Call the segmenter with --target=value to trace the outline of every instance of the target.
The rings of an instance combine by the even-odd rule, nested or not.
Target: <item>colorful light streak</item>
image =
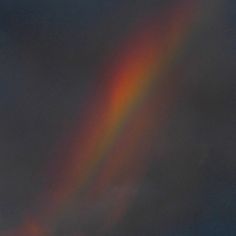
[[[157,20],[153,18],[142,28],[136,33],[132,34],[122,51],[115,65],[104,74],[107,85],[103,91],[98,91],[101,95],[93,97],[92,104],[88,111],[87,116],[71,144],[65,159],[62,163],[55,163],[49,170],[49,178],[46,190],[38,199],[37,209],[31,215],[26,217],[21,227],[5,235],[14,236],[45,236],[50,235],[49,230],[54,221],[76,194],[80,193],[80,202],[86,197],[92,205],[98,196],[102,196],[116,185],[122,183],[129,186],[136,186],[138,181],[144,174],[149,161],[144,159],[145,153],[141,146],[145,147],[145,140],[153,125],[153,111],[148,102],[148,97],[153,84],[162,76],[169,67],[177,52],[182,46],[193,26],[193,21],[197,18],[195,1],[179,1],[178,5],[164,14],[163,18]],[[104,217],[104,224],[101,228],[101,233],[110,229],[119,221],[125,213],[133,195],[129,194],[115,196],[115,202]],[[168,97],[163,96],[161,102],[168,106]],[[157,23],[161,21],[163,25]]]

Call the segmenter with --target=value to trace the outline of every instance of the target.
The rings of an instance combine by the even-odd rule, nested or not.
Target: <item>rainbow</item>
[[[94,96],[90,107],[87,112],[83,125],[75,134],[67,154],[61,163],[53,163],[49,169],[49,185],[45,187],[45,191],[39,196],[37,206],[24,220],[23,224],[18,228],[5,234],[11,236],[43,236],[50,235],[50,228],[54,223],[57,217],[69,203],[77,198],[82,202],[86,200],[91,205],[97,198],[105,195],[116,184],[123,183],[129,187],[136,186],[143,175],[147,166],[147,160],[143,160],[142,150],[138,147],[145,142],[145,138],[152,128],[153,120],[152,109],[149,105],[149,98],[153,86],[168,69],[193,28],[195,22],[199,17],[195,1],[180,1],[177,5],[165,12],[161,18],[151,17],[137,31],[132,33],[125,44],[120,49],[117,57],[104,73],[105,89],[98,92],[99,96]],[[112,203],[110,209],[105,212],[104,224],[101,228],[101,233],[110,229],[123,218],[133,194],[115,195],[116,204]],[[169,100],[164,95],[162,100]],[[159,25],[158,22],[165,22]]]

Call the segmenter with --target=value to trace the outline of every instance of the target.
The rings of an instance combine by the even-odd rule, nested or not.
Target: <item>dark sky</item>
[[[42,184],[41,171],[51,157],[53,148],[80,118],[80,114],[88,104],[89,91],[101,84],[100,69],[104,62],[115,50],[123,38],[132,27],[148,15],[158,14],[179,0],[142,0],[134,1],[98,0],[52,0],[32,1],[0,0],[0,7],[0,181],[0,232],[18,225],[40,191]],[[124,219],[106,236],[211,236],[236,235],[236,169],[235,148],[236,114],[235,110],[236,100],[235,96],[236,82],[236,2],[232,0],[220,0],[204,6],[205,17],[193,33],[174,69],[180,73],[178,92],[172,114],[160,135],[153,135],[152,146],[150,154],[152,162],[147,174],[140,185],[140,189]],[[73,236],[79,230],[80,224],[75,212],[64,217],[54,236]],[[93,227],[92,236],[96,236],[96,217],[89,222],[83,222],[85,228]]]

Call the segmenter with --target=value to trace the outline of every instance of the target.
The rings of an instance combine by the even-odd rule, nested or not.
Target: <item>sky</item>
[[[52,0],[32,1],[0,0],[0,202],[0,236],[7,236],[149,236],[232,236],[236,234],[236,196],[235,123],[236,29],[235,0],[204,1],[186,0],[140,0],[136,1],[94,0]]]

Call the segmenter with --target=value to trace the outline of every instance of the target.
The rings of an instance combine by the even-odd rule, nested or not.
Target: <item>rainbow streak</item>
[[[134,186],[142,176],[147,165],[147,160],[143,161],[139,147],[150,130],[153,124],[152,119],[152,110],[146,102],[152,85],[167,70],[176,54],[184,42],[193,25],[193,22],[196,18],[196,11],[195,1],[181,1],[161,19],[166,25],[156,25],[156,19],[152,19],[136,34],[132,35],[113,69],[106,76],[108,85],[100,97],[95,97],[93,102],[96,102],[88,112],[88,118],[84,121],[83,129],[72,142],[71,147],[65,161],[50,170],[54,173],[50,180],[51,185],[39,198],[40,203],[37,211],[25,219],[25,223],[18,229],[6,235],[14,236],[44,236],[49,234],[43,229],[49,229],[54,220],[76,193],[81,192],[81,199],[87,198],[94,202],[96,197],[101,196],[111,189],[117,182],[125,183],[129,186]],[[108,230],[119,221],[126,211],[129,202],[132,197],[124,195],[116,198],[117,207],[113,205],[106,213],[102,230]],[[163,102],[169,99],[163,96]]]

